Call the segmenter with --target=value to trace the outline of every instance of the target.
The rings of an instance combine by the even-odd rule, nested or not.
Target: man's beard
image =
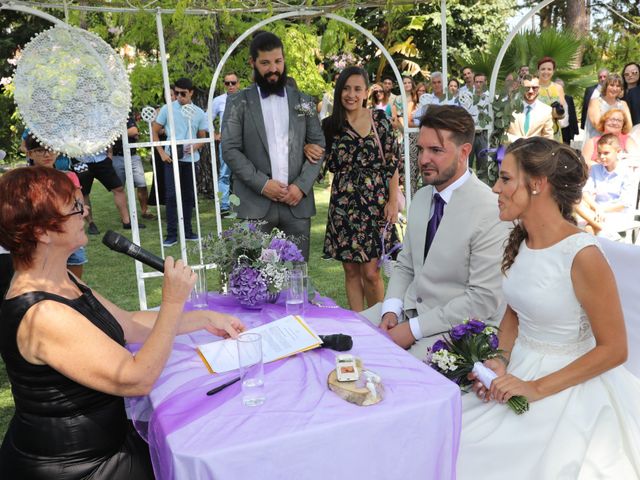
[[[286,64],[281,75],[276,71],[277,80],[273,82],[267,79],[259,73],[258,69],[254,66],[254,77],[255,81],[262,91],[271,94],[275,93],[281,90],[286,86],[288,77],[287,76]],[[270,79],[273,78],[274,74],[270,74]]]
[[[459,159],[457,155],[455,162],[448,166],[443,170],[439,171],[437,175],[428,177],[423,173],[421,172],[423,179],[423,184],[428,185],[438,186],[447,182],[454,177],[457,172],[457,166]]]

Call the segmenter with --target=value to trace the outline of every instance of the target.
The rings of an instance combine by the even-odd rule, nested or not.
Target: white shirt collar
[[[460,187],[471,177],[471,173],[469,169],[467,169],[464,174],[450,185],[443,190],[439,192],[434,188],[432,193],[434,196],[437,192],[445,202],[447,205],[450,201],[454,191]]]

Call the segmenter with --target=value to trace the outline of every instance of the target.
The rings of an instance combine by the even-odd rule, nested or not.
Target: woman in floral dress
[[[323,121],[323,128],[327,142],[327,168],[334,173],[324,246],[324,255],[342,262],[345,275],[345,286],[350,308],[356,311],[364,310],[366,301],[369,307],[383,300],[384,286],[379,270],[378,259],[384,254],[380,236],[384,236],[384,248],[387,253],[399,243],[394,226],[398,216],[398,164],[396,139],[393,134],[390,122],[382,111],[366,109],[368,82],[366,72],[361,68],[353,66],[343,70],[336,84],[334,98],[336,99],[332,115]]]

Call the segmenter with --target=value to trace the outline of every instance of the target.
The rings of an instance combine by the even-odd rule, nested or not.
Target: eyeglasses
[[[57,155],[54,151],[44,148],[39,147],[41,148],[35,148],[28,151],[29,155],[37,155],[37,156],[41,155],[43,156],[48,154],[53,156],[57,156]]]
[[[235,81],[224,81],[224,85],[227,86],[234,86],[239,82]]]
[[[177,96],[186,97],[188,93],[188,90],[182,91],[175,90],[175,92]]]
[[[604,122],[607,123],[624,123],[624,119],[616,118],[609,118]]]
[[[66,218],[75,215],[83,215],[84,213],[84,203],[78,199],[75,199],[73,210],[72,212],[61,216],[63,217],[61,218]]]
[[[529,91],[530,90],[534,91],[534,92],[539,90],[540,87],[538,86],[524,86],[525,91]]]

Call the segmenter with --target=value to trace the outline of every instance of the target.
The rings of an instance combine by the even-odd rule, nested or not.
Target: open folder
[[[260,334],[262,338],[262,354],[264,363],[276,360],[318,347],[322,344],[322,340],[318,336],[301,317],[290,315],[247,331]],[[208,369],[212,373],[223,373],[238,369],[239,364],[236,340],[232,339],[225,339],[198,346],[197,351]]]

